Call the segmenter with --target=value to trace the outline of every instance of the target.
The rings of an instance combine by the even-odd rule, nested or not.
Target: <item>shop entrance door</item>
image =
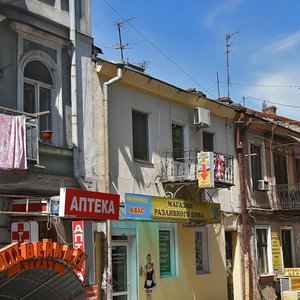
[[[128,265],[129,267],[128,260],[128,241],[113,241],[112,246],[112,282],[113,284],[112,288],[113,292],[113,300],[129,300],[129,280]]]

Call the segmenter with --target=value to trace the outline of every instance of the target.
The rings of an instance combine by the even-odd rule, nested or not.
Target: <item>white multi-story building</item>
[[[235,293],[235,299],[242,299],[241,264],[239,226],[240,222],[239,185],[239,177],[237,168],[234,119],[237,111],[230,105],[208,99],[201,92],[187,91],[152,77],[141,71],[125,65],[121,62],[113,63],[98,59],[96,66],[94,108],[95,127],[100,131],[94,142],[97,161],[102,168],[102,189],[120,195],[122,209],[120,215],[120,221],[111,221],[112,263],[112,287],[114,299],[141,299],[145,298],[145,267],[150,260],[155,272],[155,280],[156,286],[153,290],[153,299],[227,299],[229,294]],[[212,174],[211,181],[204,187],[208,174]],[[207,188],[213,181],[215,187]],[[213,164],[206,165],[207,160]]]

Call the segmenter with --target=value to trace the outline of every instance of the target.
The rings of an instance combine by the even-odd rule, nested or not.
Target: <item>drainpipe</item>
[[[77,104],[78,106],[77,99],[77,76],[76,45],[76,15],[75,0],[69,0],[69,14],[70,30],[69,37],[73,46],[72,49],[73,50],[71,64],[71,109],[72,117],[71,115],[72,135],[73,162],[73,173],[75,178],[82,189],[87,190],[87,187],[84,181],[80,176],[79,169],[79,160],[78,137],[78,121]]]
[[[250,263],[249,256],[249,230],[247,220],[247,202],[245,192],[246,192],[245,181],[245,172],[244,165],[243,148],[244,150],[243,138],[242,136],[247,125],[243,124],[245,117],[245,110],[241,110],[240,113],[236,135],[236,149],[238,157],[239,172],[240,190],[240,203],[242,216],[242,231],[243,251],[244,265],[243,263],[244,283],[244,300],[250,300],[250,272],[249,261]]]
[[[103,94],[104,116],[104,170],[105,192],[110,194],[110,179],[109,158],[109,115],[108,106],[109,96],[108,89],[110,85],[122,79],[123,68],[125,63],[123,61],[117,64],[117,76],[111,79],[103,84]],[[112,300],[112,246],[111,225],[111,221],[107,220],[106,232],[107,244],[107,274],[106,278],[107,282],[106,289],[107,296],[106,300]]]

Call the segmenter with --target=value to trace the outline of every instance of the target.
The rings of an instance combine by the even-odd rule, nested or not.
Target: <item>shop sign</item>
[[[189,201],[180,199],[176,199],[152,196],[133,194],[125,194],[125,204],[126,218],[130,219],[149,220],[157,220],[180,221],[187,222],[185,221],[211,223],[221,223],[221,215],[220,204],[216,203],[203,202]]]
[[[81,220],[77,220],[79,221],[74,221],[72,222],[73,242],[73,246],[75,249],[79,249],[84,252],[84,222]],[[76,273],[80,280],[84,283],[85,269],[85,263],[83,263],[81,267],[81,270],[76,272]]]
[[[118,220],[119,216],[120,196],[116,194],[112,194],[97,192],[82,190],[78,189],[62,188],[60,190],[59,216],[64,217],[76,218],[80,219],[101,220]]]
[[[152,219],[151,212],[151,206],[152,198],[151,196],[143,195],[125,193],[125,200],[126,218],[150,220]]]
[[[75,270],[79,272],[87,256],[82,250],[74,248],[66,244],[61,244],[48,239],[44,239],[40,242],[24,243],[13,243],[5,247],[0,249],[0,272],[8,271],[8,276],[10,277],[23,270],[38,268],[51,269],[55,270],[60,273],[64,273],[64,268],[59,261],[65,262]]]
[[[284,275],[288,277],[293,277],[293,276],[297,277],[298,275],[300,278],[300,268],[285,268],[284,271]]]
[[[272,244],[272,251],[273,269],[276,270],[280,270],[282,266],[281,259],[281,248],[280,244],[279,233],[277,232],[272,232],[271,236]]]
[[[295,291],[300,290],[300,277],[291,277],[290,280],[290,290]]]
[[[29,242],[38,241],[38,223],[35,221],[27,221],[25,222],[13,222],[11,225],[11,242],[19,242],[17,243],[25,242]]]
[[[213,152],[199,152],[198,155],[198,187],[201,188],[213,188],[214,186],[214,169]]]

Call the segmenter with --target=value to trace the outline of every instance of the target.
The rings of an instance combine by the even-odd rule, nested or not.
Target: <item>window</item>
[[[160,277],[172,277],[176,276],[177,270],[176,271],[177,266],[176,261],[176,237],[175,233],[176,231],[175,224],[162,224],[164,225],[160,225],[159,234],[159,250],[160,258],[159,256],[160,262]]]
[[[296,171],[295,169],[296,173],[296,182],[299,183],[300,183],[300,159],[295,159],[295,165]]]
[[[293,247],[292,230],[289,228],[285,228],[281,229],[281,244],[283,259],[284,267],[287,268],[292,268],[293,266],[293,253],[292,249],[295,247]]]
[[[214,150],[214,134],[212,133],[208,133],[210,132],[203,131],[203,149],[206,151],[213,152]]]
[[[148,133],[148,116],[147,114],[136,111],[132,111],[132,123],[133,145],[133,155],[134,159],[142,160],[147,161],[149,160],[149,156]]]
[[[259,274],[267,274],[271,272],[271,268],[270,257],[271,259],[270,251],[270,247],[271,243],[270,238],[270,227],[257,227],[255,231],[256,235],[256,246],[257,266],[257,270]]]
[[[173,156],[174,160],[180,161],[183,162],[184,160],[184,127],[180,125],[172,123],[172,138]]]
[[[250,148],[251,156],[250,154],[251,159],[251,163],[252,181],[253,189],[256,190],[257,190],[258,180],[264,179],[262,178],[261,159],[261,146],[253,144],[251,144]]]
[[[207,228],[203,228],[205,229],[198,229],[195,233],[195,249],[196,269],[196,274],[198,275],[202,274],[206,274],[210,272],[209,253],[208,235],[208,231]]]
[[[41,112],[46,111],[50,111],[50,114],[43,115],[39,116],[39,128],[40,132],[46,130],[52,130],[51,111],[52,113],[52,93],[53,81],[52,76],[48,68],[41,62],[36,60],[33,60],[26,64],[24,71],[23,96],[23,106],[24,112],[33,113]]]
[[[274,153],[273,157],[274,159],[274,164],[275,176],[276,184],[288,184],[287,166],[286,157],[287,156],[278,153]]]

